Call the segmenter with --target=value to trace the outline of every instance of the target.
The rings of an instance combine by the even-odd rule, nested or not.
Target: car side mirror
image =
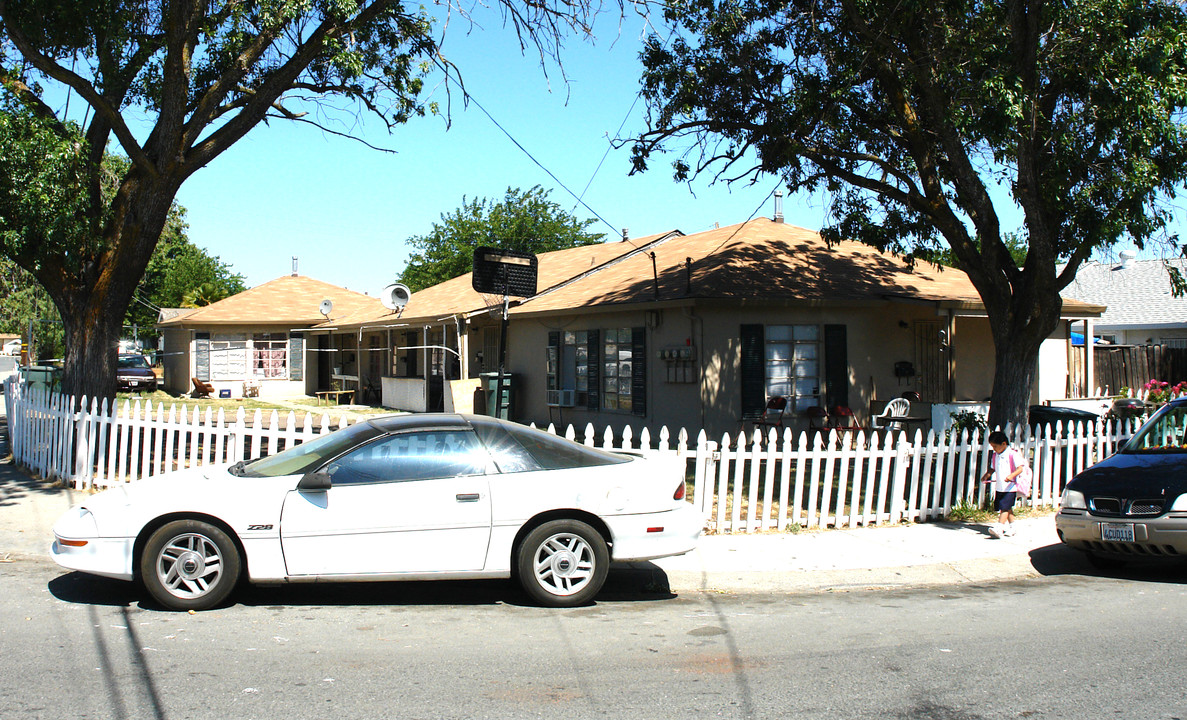
[[[302,477],[297,486],[298,491],[324,491],[330,489],[332,485],[331,477],[328,473],[319,471],[311,471]]]

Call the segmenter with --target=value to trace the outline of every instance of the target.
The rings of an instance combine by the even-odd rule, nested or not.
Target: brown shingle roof
[[[330,321],[366,310],[375,311],[384,309],[378,299],[305,276],[283,276],[191,312],[159,323],[158,327],[246,324],[288,324],[304,326],[326,322],[326,317],[319,312],[320,303],[327,298],[333,303]]]
[[[650,302],[660,300],[695,298],[787,300],[796,301],[866,301],[896,298],[981,306],[981,299],[965,272],[950,268],[937,268],[923,262],[910,266],[902,259],[855,241],[844,241],[830,248],[815,231],[759,218],[746,223],[664,240],[649,249],[655,256],[654,266],[649,252],[639,252],[597,272],[540,295],[511,310],[517,314],[557,311],[575,308]]]
[[[643,246],[674,234],[670,232],[622,242],[608,242],[538,254],[537,289],[541,291],[567,281],[580,274],[597,268]],[[486,297],[472,289],[472,272],[413,293],[400,316],[400,322],[445,317],[455,314],[466,314],[486,307]],[[326,324],[333,327],[356,326],[392,322],[397,314],[380,306],[378,310],[368,309]]]

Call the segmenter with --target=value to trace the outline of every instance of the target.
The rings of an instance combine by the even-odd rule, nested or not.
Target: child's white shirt
[[[993,483],[995,492],[1018,492],[1018,485],[1012,480],[1006,479],[1011,473],[1025,464],[1025,460],[1017,449],[1008,446],[1005,451],[999,455],[994,452],[993,459]],[[1011,466],[1011,456],[1014,460]]]

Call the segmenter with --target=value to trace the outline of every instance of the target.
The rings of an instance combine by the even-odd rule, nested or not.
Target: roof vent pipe
[[[292,256],[292,276],[295,277],[298,275],[298,260],[297,256]]]
[[[1121,261],[1121,265],[1123,269],[1127,269],[1131,267],[1136,257],[1136,253],[1132,250],[1122,250],[1119,254]]]
[[[622,231],[622,239],[625,243],[628,239],[629,235],[628,236],[629,231],[628,228],[623,228]]]
[[[774,200],[775,204],[774,211],[774,223],[784,223],[783,204],[783,194],[781,190],[775,190],[774,195]]]

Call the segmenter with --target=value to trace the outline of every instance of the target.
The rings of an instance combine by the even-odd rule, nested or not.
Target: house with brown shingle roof
[[[891,398],[918,393],[910,415],[929,419],[931,405],[984,400],[990,394],[993,374],[992,340],[979,296],[964,272],[908,262],[853,241],[828,247],[816,232],[763,218],[687,236],[675,231],[646,238],[541,254],[536,296],[510,300],[506,366],[511,375],[512,418],[524,422],[626,427],[705,428],[710,434],[732,432],[759,415],[772,397],[788,398],[787,425],[807,428],[809,408],[848,407],[863,424]],[[479,374],[497,369],[501,299],[474,292],[469,274],[413,294],[404,309],[348,317],[312,331],[356,334],[392,348],[392,362],[383,380],[383,404],[406,409],[463,409]],[[1045,349],[1034,401],[1066,395],[1068,322],[1101,314],[1101,306],[1064,301],[1064,323]],[[464,388],[451,395],[448,385]]]
[[[276,397],[314,394],[317,389],[329,389],[333,369],[343,376],[355,375],[360,361],[357,352],[337,352],[306,342],[307,329],[339,318],[383,307],[378,299],[305,276],[293,275],[281,277],[204,307],[182,313],[162,315],[157,325],[164,339],[163,360],[165,389],[181,393],[189,392],[194,378],[208,383],[231,397],[242,397],[245,393]],[[325,300],[330,308],[328,315],[321,312]]]

